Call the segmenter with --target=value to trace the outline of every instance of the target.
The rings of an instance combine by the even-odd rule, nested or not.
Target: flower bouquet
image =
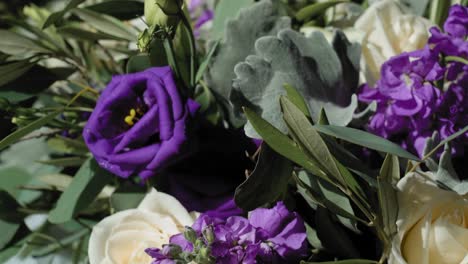
[[[0,136],[0,263],[176,264],[183,263],[223,263],[468,264],[468,181],[467,176],[468,118],[468,1],[432,0],[107,0],[45,0],[41,1],[3,1],[0,6],[0,110],[2,114]]]

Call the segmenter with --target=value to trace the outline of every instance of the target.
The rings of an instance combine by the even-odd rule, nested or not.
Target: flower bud
[[[183,234],[186,240],[193,244],[195,244],[195,242],[197,239],[197,235],[195,231],[190,227],[186,226]]]
[[[203,231],[203,236],[208,243],[209,244],[213,243],[215,239],[214,233],[213,231],[213,227],[211,226],[207,226]]]
[[[145,0],[144,7],[144,13],[147,24],[151,27],[157,25],[163,27],[176,28],[180,20],[177,14],[182,6],[181,0]]]
[[[163,254],[164,254],[171,257],[172,258],[176,258],[183,252],[181,247],[179,245],[173,244],[169,244],[163,248]]]

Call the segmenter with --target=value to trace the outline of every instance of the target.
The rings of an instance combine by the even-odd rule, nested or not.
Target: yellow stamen
[[[135,124],[134,119],[137,120],[139,119],[137,118],[136,117],[136,110],[132,108],[129,113],[129,115],[124,118],[125,123],[129,125],[129,126],[133,126]]]

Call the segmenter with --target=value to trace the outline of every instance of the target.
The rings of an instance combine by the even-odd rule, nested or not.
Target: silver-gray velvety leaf
[[[276,36],[269,36],[258,39],[255,45],[256,54],[247,57],[245,62],[237,64],[235,68],[236,78],[233,84],[233,90],[230,98],[238,115],[241,115],[241,106],[250,107],[258,113],[266,120],[283,132],[287,133],[287,127],[283,120],[279,102],[280,95],[285,95],[284,84],[289,84],[296,88],[302,95],[307,103],[313,119],[316,123],[322,108],[326,111],[330,124],[344,126],[352,120],[354,112],[357,106],[357,99],[354,92],[358,85],[359,63],[360,50],[358,45],[349,43],[343,33],[339,32],[335,35],[332,45],[328,43],[322,33],[316,32],[306,37],[292,30],[284,29]],[[260,138],[251,125],[247,123],[244,130],[249,137]]]
[[[291,23],[290,18],[281,15],[278,7],[270,0],[263,0],[248,7],[241,10],[236,18],[230,20],[226,23],[225,36],[212,59],[205,77],[208,86],[213,89],[215,93],[223,99],[230,109],[228,101],[232,86],[232,81],[235,77],[234,70],[235,65],[244,60],[249,55],[255,53],[255,41],[259,38],[264,36],[275,35],[282,29],[289,28]]]

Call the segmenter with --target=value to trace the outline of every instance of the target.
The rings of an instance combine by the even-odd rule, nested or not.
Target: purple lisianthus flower
[[[273,208],[269,209],[260,208],[252,211],[249,218],[245,218],[241,216],[234,216],[224,219],[210,216],[206,214],[199,217],[195,222],[192,227],[197,237],[197,242],[190,242],[183,234],[179,234],[172,237],[170,242],[173,246],[177,246],[188,254],[195,252],[194,248],[200,246],[209,248],[211,256],[220,264],[257,263],[295,263],[307,256],[307,245],[305,224],[301,217],[295,212],[290,212],[282,202],[278,202]],[[167,254],[161,254],[162,250],[152,249],[145,251],[156,260],[152,263],[163,263],[157,261],[168,260],[176,260],[177,257],[173,258]]]
[[[188,139],[187,122],[190,116],[195,113],[199,106],[195,101],[189,100],[184,102],[177,89],[170,67],[149,68],[143,72],[114,76],[102,93],[93,112],[90,117],[83,131],[84,140],[100,166],[123,178],[127,178],[132,175],[137,175],[143,179],[147,179],[182,155]]]

